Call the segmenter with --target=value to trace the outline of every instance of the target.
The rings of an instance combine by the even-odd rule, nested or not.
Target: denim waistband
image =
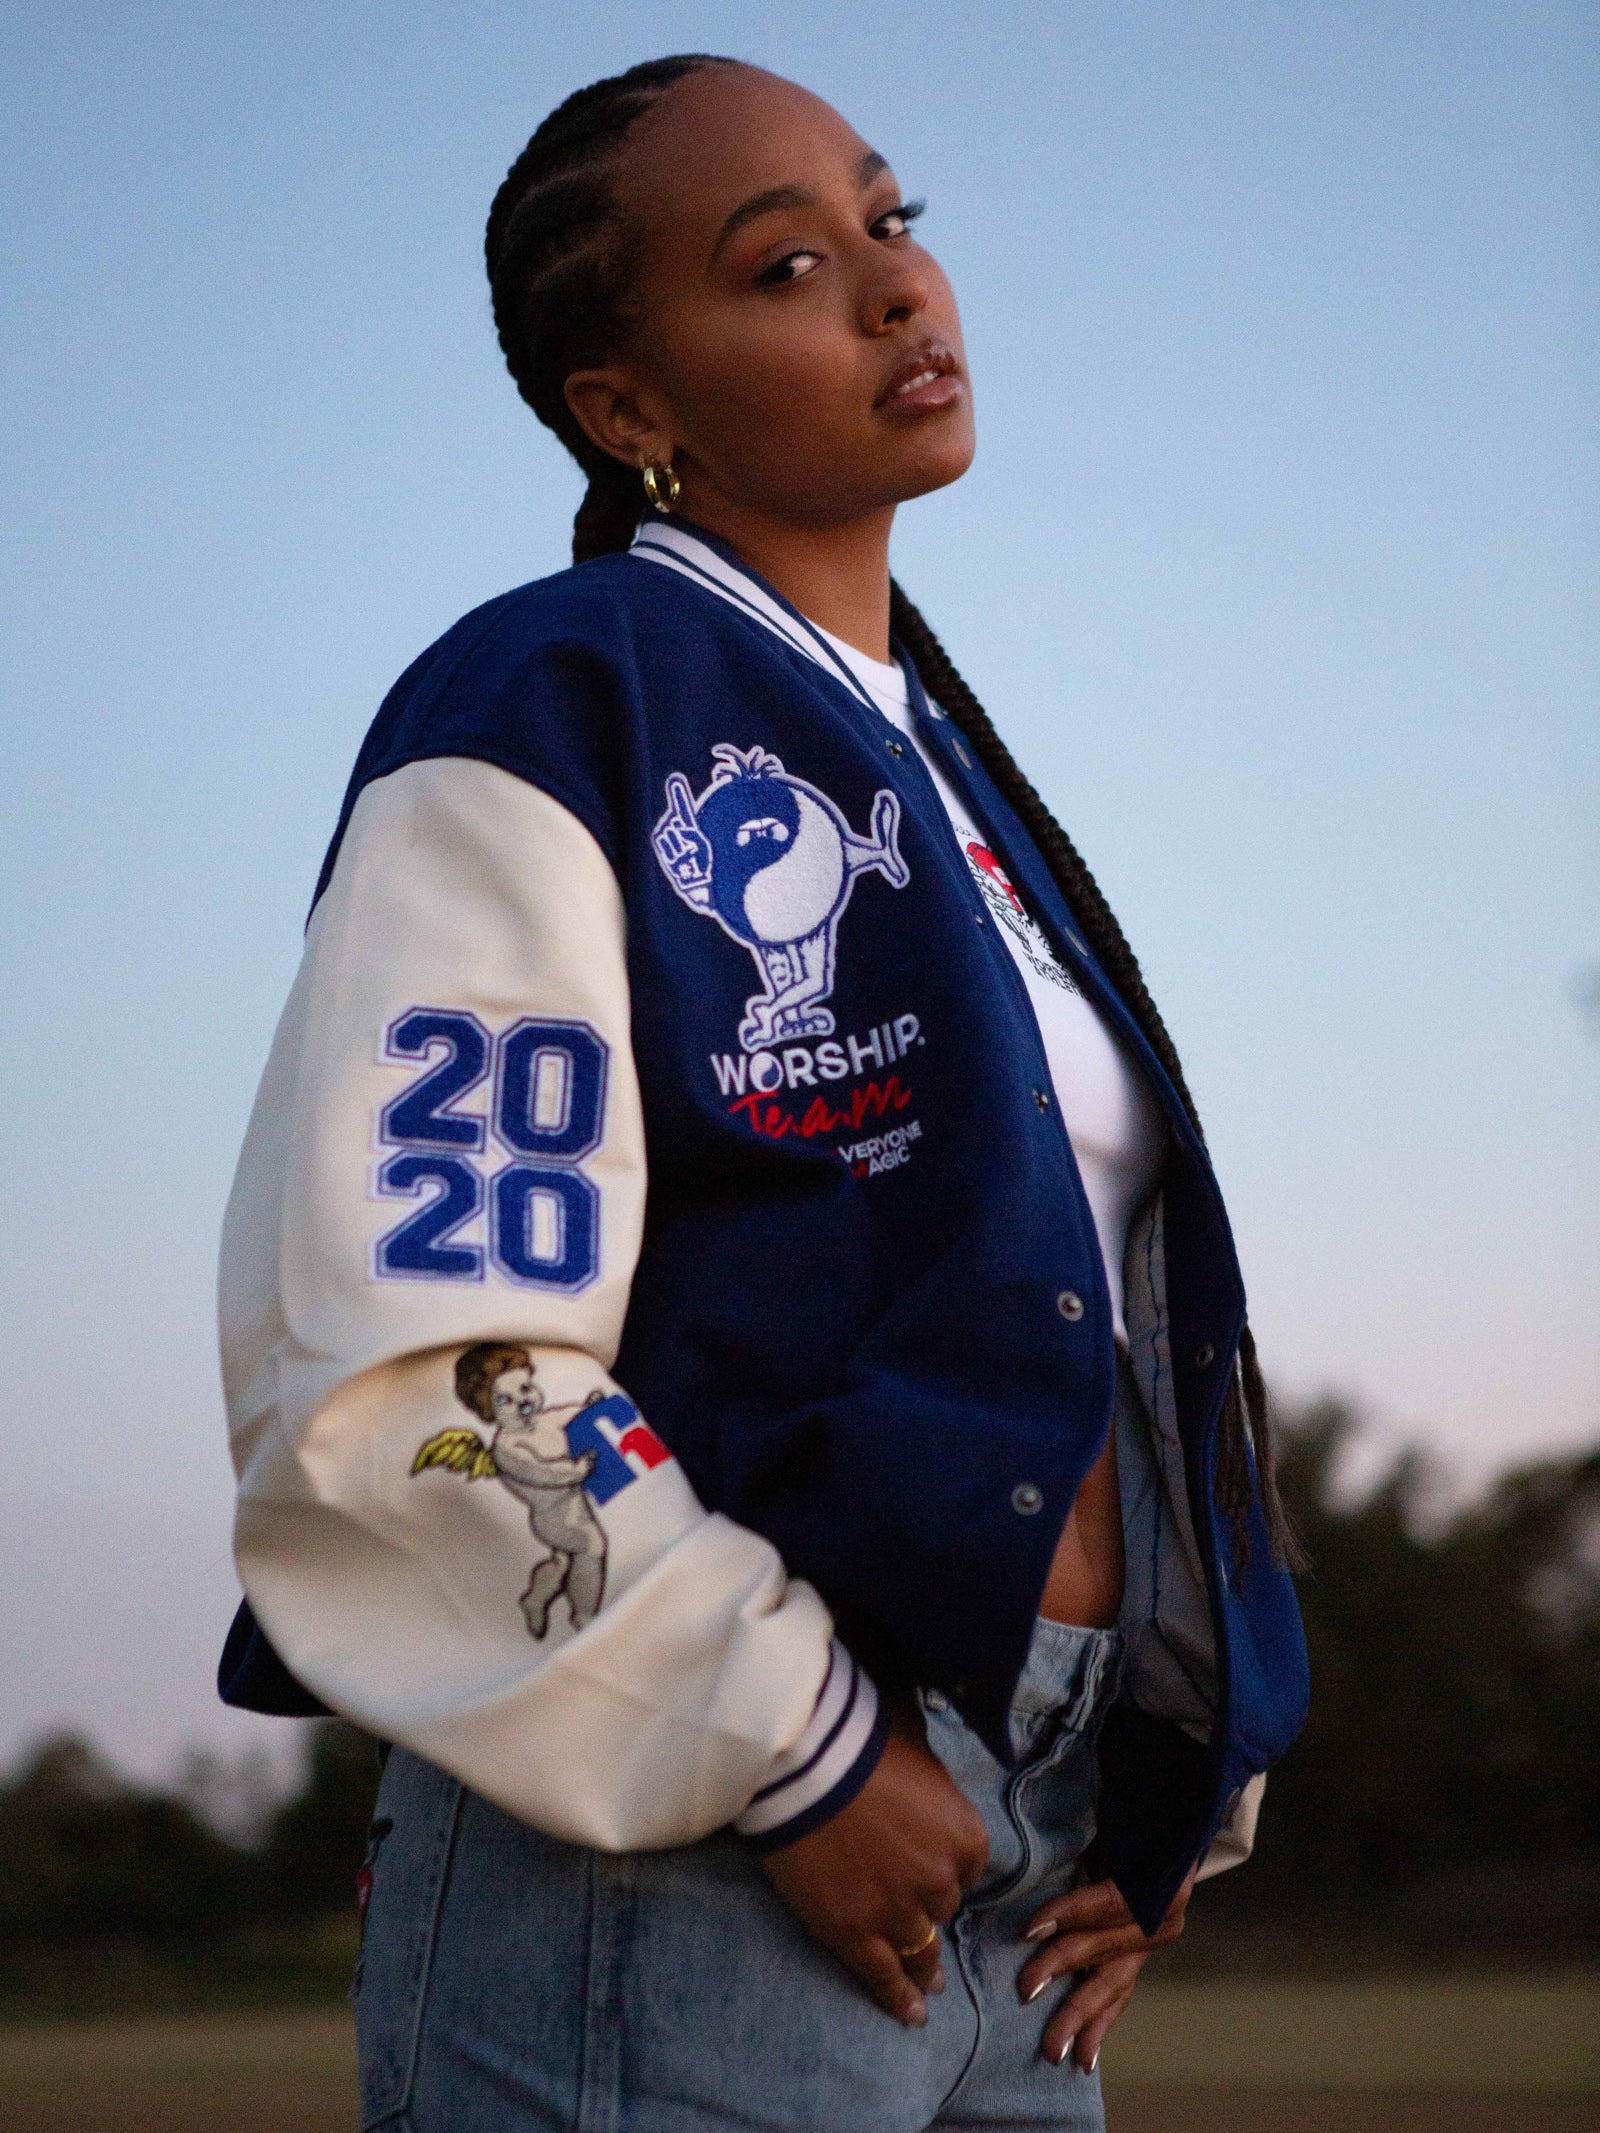
[[[1035,1623],[1029,1650],[1013,1699],[1013,1714],[1026,1721],[1055,1716],[1059,1726],[1075,1729],[1088,1727],[1115,1697],[1122,1672],[1124,1641],[1120,1629],[1096,1629],[1060,1623],[1040,1617]]]

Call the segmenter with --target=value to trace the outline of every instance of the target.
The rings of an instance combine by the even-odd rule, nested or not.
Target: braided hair
[[[687,53],[647,62],[578,90],[546,117],[509,170],[493,201],[485,233],[485,256],[496,328],[508,368],[522,398],[565,445],[589,480],[573,529],[573,556],[576,563],[629,547],[645,502],[637,475],[590,441],[564,400],[564,381],[574,370],[605,362],[627,343],[632,233],[624,222],[612,182],[613,159],[630,129],[677,80],[706,67],[733,63],[710,55]]]
[[[1030,834],[1097,959],[1169,1077],[1199,1138],[1205,1138],[1177,1051],[1148,990],[1139,963],[1088,866],[1014,759],[990,718],[921,614],[897,583],[891,583],[890,630],[913,660],[928,695],[951,717]],[[1227,1391],[1219,1432],[1216,1497],[1232,1528],[1236,1558],[1241,1567],[1249,1561],[1249,1516],[1252,1494],[1252,1460],[1256,1468],[1274,1563],[1305,1567],[1277,1490],[1270,1406],[1249,1324],[1242,1329],[1236,1371]]]
[[[570,451],[589,480],[573,526],[574,562],[629,548],[646,503],[636,473],[593,444],[569,411],[562,388],[573,370],[606,361],[627,343],[635,237],[620,209],[613,183],[614,159],[629,130],[673,83],[702,68],[734,63],[711,55],[687,54],[647,62],[575,92],[543,121],[509,171],[491,207],[484,244],[495,322],[509,371],[525,401]],[[912,601],[897,583],[891,585],[891,631],[915,664],[927,693],[952,719],[1033,838],[1092,950],[1166,1071],[1197,1133],[1202,1130],[1179,1058],[1119,924],[1084,861],[1016,762],[991,720]],[[1275,1483],[1270,1411],[1253,1337],[1247,1324],[1222,1412],[1215,1487],[1218,1505],[1231,1524],[1237,1563],[1247,1563],[1253,1479],[1259,1483],[1274,1563],[1302,1565]]]

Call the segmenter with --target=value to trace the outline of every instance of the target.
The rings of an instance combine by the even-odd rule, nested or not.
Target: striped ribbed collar
[[[674,518],[654,517],[642,523],[629,550],[633,557],[671,569],[724,599],[843,683],[855,698],[881,718],[881,712],[859,678],[828,641],[822,632],[761,578],[747,567],[725,543]]]

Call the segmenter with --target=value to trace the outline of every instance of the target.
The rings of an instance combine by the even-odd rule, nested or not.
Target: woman
[[[966,470],[973,418],[955,304],[881,158],[817,98],[750,66],[680,57],[580,91],[538,130],[494,201],[486,247],[500,341],[519,390],[588,474],[570,571],[491,602],[448,632],[395,686],[361,752],[241,1163],[224,1245],[224,1347],[241,1494],[237,1550],[249,1602],[223,1663],[234,1701],[343,1711],[387,1740],[358,2007],[366,2122],[421,2128],[1099,2126],[1098,2052],[1151,1947],[1177,1934],[1195,1874],[1245,1851],[1259,1776],[1299,1725],[1305,1680],[1259,1388],[1228,1229],[1174,1051],[1095,884],[887,568],[894,509]]]

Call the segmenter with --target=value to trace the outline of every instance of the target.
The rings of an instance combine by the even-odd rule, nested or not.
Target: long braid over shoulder
[[[573,531],[573,558],[579,563],[629,547],[645,504],[637,474],[593,445],[571,415],[562,389],[571,371],[607,360],[628,344],[633,247],[612,183],[613,159],[630,129],[672,84],[703,67],[732,63],[708,54],[684,54],[648,62],[578,91],[543,120],[494,197],[484,246],[496,326],[507,366],[524,400],[565,445],[589,478]],[[1085,863],[1014,760],[993,724],[912,602],[897,585],[892,590],[891,623],[932,697],[960,728],[1038,845],[1088,942],[1171,1078],[1198,1132],[1199,1122],[1176,1052],[1125,937]],[[1259,1480],[1273,1559],[1298,1566],[1300,1558],[1275,1486],[1269,1405],[1248,1326],[1222,1414],[1216,1478],[1217,1502],[1231,1523],[1239,1563],[1248,1561],[1252,1466]]]
[[[891,631],[914,661],[928,695],[951,717],[1032,837],[1101,966],[1123,1000],[1176,1089],[1197,1134],[1204,1135],[1177,1050],[1152,999],[1137,960],[1090,869],[1015,760],[988,715],[915,605],[897,583],[891,587]],[[1242,1332],[1237,1370],[1227,1394],[1221,1419],[1216,1478],[1217,1501],[1232,1526],[1236,1559],[1241,1567],[1250,1560],[1249,1519],[1254,1468],[1258,1476],[1273,1561],[1302,1568],[1301,1552],[1289,1526],[1276,1485],[1270,1408],[1249,1325]]]
[[[492,203],[485,235],[485,256],[496,328],[508,368],[523,399],[564,444],[588,477],[589,486],[574,523],[574,562],[629,546],[645,503],[638,475],[591,443],[566,407],[563,384],[574,370],[606,361],[627,343],[630,242],[612,184],[612,160],[630,130],[672,83],[704,67],[731,63],[708,54],[683,54],[647,62],[573,93],[542,122],[512,166]]]

